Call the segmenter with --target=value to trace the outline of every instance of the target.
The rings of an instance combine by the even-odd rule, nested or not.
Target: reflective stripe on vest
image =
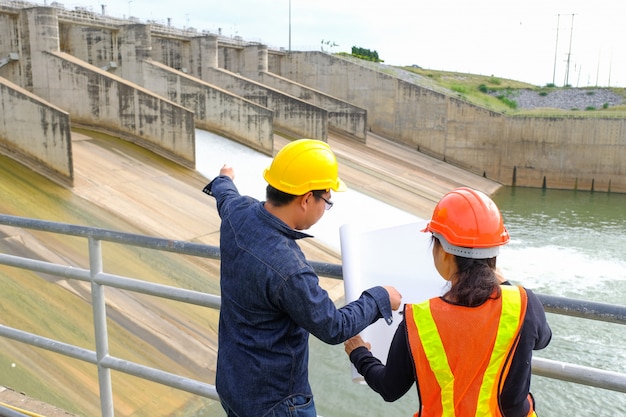
[[[501,297],[477,307],[465,307],[452,305],[438,298],[414,305],[407,305],[406,320],[410,348],[414,359],[422,404],[422,411],[418,415],[447,417],[466,416],[501,416],[498,400],[518,338],[526,309],[526,294],[522,287],[502,286]],[[473,327],[465,327],[465,334],[457,335],[458,324],[471,319]]]

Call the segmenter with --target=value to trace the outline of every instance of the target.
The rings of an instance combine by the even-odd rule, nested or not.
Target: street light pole
[[[291,52],[291,0],[289,0],[289,42],[288,51]]]

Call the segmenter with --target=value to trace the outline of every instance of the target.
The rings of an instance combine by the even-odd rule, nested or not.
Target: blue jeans
[[[317,417],[314,402],[312,397],[296,396],[288,399],[274,407],[265,417]],[[227,404],[222,401],[222,405],[228,417],[239,417]]]

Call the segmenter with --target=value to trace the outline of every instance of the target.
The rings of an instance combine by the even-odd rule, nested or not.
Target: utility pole
[[[552,84],[555,85],[555,76],[556,70],[557,56],[558,42],[559,30],[560,14],[558,14],[557,17],[557,24],[556,37],[555,54],[553,71],[553,75]]]
[[[571,50],[572,42],[573,28],[574,14],[572,14],[572,18],[570,34],[570,39],[568,55],[567,61],[566,76],[564,86],[568,86],[569,80],[569,71],[571,56]]]
[[[596,74],[596,77],[595,86],[598,87],[599,72],[600,64],[600,59],[601,51],[599,51],[598,58]]]
[[[611,86],[611,72],[613,69],[613,52],[611,52],[611,58],[609,61],[609,79],[606,86],[609,87]]]
[[[291,0],[289,0],[289,42],[288,51],[291,52]]]

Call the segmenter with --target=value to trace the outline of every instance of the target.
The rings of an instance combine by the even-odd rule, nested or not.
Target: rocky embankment
[[[520,109],[549,108],[553,108],[565,110],[590,110],[607,108],[623,104],[625,98],[609,89],[603,88],[586,88],[582,89],[578,88],[564,88],[566,89],[542,90],[532,90],[528,89],[514,90],[504,95],[509,99],[515,101]],[[491,94],[498,97],[504,92],[499,91]]]

